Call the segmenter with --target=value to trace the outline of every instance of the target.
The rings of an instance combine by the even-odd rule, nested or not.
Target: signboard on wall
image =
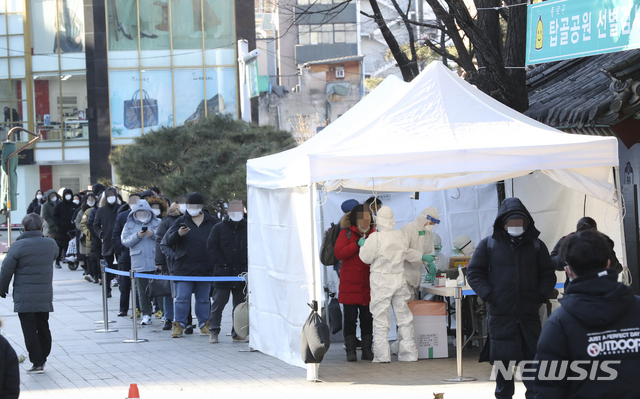
[[[527,16],[526,65],[536,64],[640,48],[640,2],[636,0],[555,0],[528,5]]]
[[[34,151],[33,147],[28,149],[24,149],[15,156],[18,157],[18,165],[34,165],[35,163],[34,155]],[[0,157],[2,153],[2,152],[1,148],[0,151]]]
[[[259,97],[259,89],[258,66],[258,62],[257,58],[256,58],[246,64],[247,83],[249,91],[249,98]]]

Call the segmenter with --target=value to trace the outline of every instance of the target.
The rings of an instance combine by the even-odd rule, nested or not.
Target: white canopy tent
[[[566,134],[539,123],[501,104],[470,85],[439,63],[433,63],[410,84],[390,77],[348,112],[306,143],[292,150],[249,161],[247,171],[249,222],[250,326],[252,347],[289,363],[303,366],[300,354],[300,331],[309,311],[306,303],[321,299],[322,293],[318,245],[321,232],[316,212],[323,204],[318,204],[318,187],[328,192],[336,190],[367,192],[431,192],[486,184],[514,178],[507,186],[509,194],[519,194],[536,219],[540,217],[553,233],[547,238],[558,240],[560,232],[569,232],[583,212],[601,217],[601,229],[615,241],[619,260],[626,265],[620,203],[614,183],[618,164],[617,139]]]

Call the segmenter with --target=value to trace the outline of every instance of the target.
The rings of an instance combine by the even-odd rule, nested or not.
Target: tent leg
[[[317,183],[310,185],[310,203],[311,251],[312,257],[311,261],[312,269],[312,290],[311,301],[318,301],[318,312],[323,305],[322,302],[322,293],[323,289],[321,281],[321,275],[320,270],[318,267],[319,256],[318,251],[318,245],[316,235],[316,213],[315,213],[317,193]],[[307,364],[307,380],[312,381],[319,381],[319,364]]]
[[[622,194],[622,187],[620,178],[619,167],[614,167],[613,169],[615,185],[616,195],[616,200],[618,204],[618,213],[621,238],[621,244],[622,266],[628,266],[627,261],[626,242],[623,222],[624,218],[624,214]]]
[[[321,364],[316,363],[314,364],[307,364],[307,381],[318,382],[320,382],[318,373],[319,371],[319,365]]]

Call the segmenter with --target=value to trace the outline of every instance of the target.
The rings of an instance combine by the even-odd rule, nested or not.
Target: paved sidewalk
[[[170,339],[170,331],[161,331],[161,322],[155,317],[152,326],[139,327],[139,337],[149,339],[146,343],[131,344],[121,342],[133,336],[131,319],[116,317],[119,295],[117,287],[110,302],[109,318],[118,321],[110,325],[119,332],[96,334],[94,320],[102,320],[101,287],[82,280],[82,270],[73,271],[63,268],[54,271],[54,309],[50,321],[53,338],[53,348],[43,375],[29,375],[24,371],[32,365],[28,360],[21,364],[21,398],[126,398],[130,383],[138,383],[141,398],[189,398],[212,394],[218,397],[311,398],[389,398],[401,392],[408,397],[432,398],[432,393],[445,392],[445,398],[493,398],[494,383],[489,381],[490,365],[477,363],[477,351],[466,352],[464,360],[465,374],[477,377],[479,381],[460,384],[445,383],[442,379],[455,376],[456,365],[453,348],[449,359],[425,360],[413,363],[398,363],[378,364],[363,361],[347,364],[341,342],[332,346],[320,368],[321,383],[306,382],[306,370],[258,352],[240,352],[249,345],[232,342],[231,337],[224,335],[231,330],[230,306],[225,309],[220,344],[208,344],[208,337],[198,333],[178,339]],[[13,311],[13,304],[9,296],[0,302],[0,315],[4,321],[3,333],[18,353],[27,355],[17,315]],[[517,384],[517,397],[524,397],[523,384]]]

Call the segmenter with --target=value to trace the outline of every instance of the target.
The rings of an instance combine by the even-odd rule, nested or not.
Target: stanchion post
[[[122,341],[125,343],[133,343],[148,342],[148,339],[138,339],[137,332],[137,310],[136,285],[134,275],[134,271],[130,269],[131,289],[131,301],[132,305],[133,335],[133,339],[129,339]]]
[[[454,295],[456,310],[456,344],[457,376],[456,378],[446,379],[443,381],[452,382],[460,382],[475,381],[476,378],[463,376],[462,353],[462,287],[458,286],[455,290],[455,297]]]
[[[117,332],[118,330],[109,328],[108,311],[107,286],[108,282],[106,280],[106,271],[105,273],[106,261],[102,259],[100,263],[101,265],[102,284],[103,314],[103,321],[95,323],[103,323],[104,327],[101,329],[95,330],[96,333],[100,333]]]

